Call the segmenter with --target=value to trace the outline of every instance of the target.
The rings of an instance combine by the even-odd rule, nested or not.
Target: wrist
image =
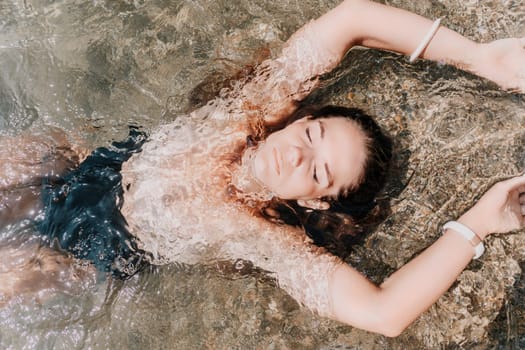
[[[490,75],[491,63],[489,62],[490,54],[488,49],[488,45],[484,43],[477,43],[473,42],[471,50],[467,53],[468,57],[468,61],[470,62],[468,67],[464,68],[472,73],[490,80],[493,80]]]
[[[444,233],[448,230],[454,231],[461,236],[470,243],[473,250],[473,259],[477,259],[484,253],[485,249],[482,240],[478,235],[465,225],[457,221],[450,221],[445,223],[443,227]]]
[[[429,44],[427,48],[423,53],[423,57],[427,59],[443,62],[454,66],[460,69],[472,72],[476,70],[479,66],[483,65],[481,61],[482,51],[484,51],[484,45],[471,40],[444,26],[440,26],[435,36]]]
[[[474,215],[470,211],[468,211],[457,219],[458,222],[464,225],[474,232],[481,240],[484,240],[490,233],[486,226],[482,223],[480,219]]]

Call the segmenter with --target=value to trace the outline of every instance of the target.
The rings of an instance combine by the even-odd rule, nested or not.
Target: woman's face
[[[336,196],[343,189],[356,185],[363,171],[364,163],[366,159],[366,137],[360,127],[353,121],[340,117],[313,119],[303,118],[296,121],[285,128],[270,135],[257,151],[254,160],[253,169],[255,177],[279,197],[283,199],[312,199],[329,196]]]

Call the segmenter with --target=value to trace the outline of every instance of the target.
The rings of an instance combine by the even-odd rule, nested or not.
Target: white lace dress
[[[329,286],[331,275],[341,261],[313,244],[300,229],[273,224],[250,214],[246,208],[230,199],[227,192],[232,173],[236,171],[226,155],[230,154],[246,140],[247,119],[263,117],[269,120],[290,112],[295,101],[303,99],[315,86],[319,75],[333,68],[340,58],[325,52],[315,37],[314,26],[309,23],[290,39],[278,58],[262,62],[253,78],[189,115],[178,118],[174,123],[163,126],[153,133],[141,152],[130,159],[123,167],[123,185],[125,189],[123,212],[128,221],[131,231],[139,240],[140,246],[153,254],[154,263],[161,264],[175,261],[193,264],[229,259],[245,259],[272,274],[282,288],[302,304],[324,316],[332,316]]]

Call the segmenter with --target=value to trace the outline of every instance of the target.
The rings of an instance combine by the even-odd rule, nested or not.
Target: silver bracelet
[[[458,233],[466,239],[474,248],[475,254],[473,259],[477,259],[484,253],[485,249],[483,243],[477,234],[474,233],[471,229],[464,225],[456,221],[448,221],[443,227],[443,231],[450,229]],[[473,239],[477,237],[481,241],[477,244]]]
[[[413,52],[410,56],[409,61],[411,63],[413,63],[421,54],[426,48],[427,47],[439,28],[440,24],[442,18],[439,18],[433,22],[433,24],[428,32],[419,45]]]

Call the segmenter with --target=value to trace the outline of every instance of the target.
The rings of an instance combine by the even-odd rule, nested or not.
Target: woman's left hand
[[[458,221],[466,225],[470,228],[483,239],[487,235],[493,233],[504,233],[525,227],[525,173],[524,175],[511,178],[497,183],[484,194],[473,207],[461,216]]]
[[[479,44],[480,51],[477,55],[477,61],[472,67],[472,71],[476,74],[493,81],[503,88],[512,91],[516,91],[521,93],[525,93],[525,37],[523,38],[510,38],[497,40],[486,44]]]

